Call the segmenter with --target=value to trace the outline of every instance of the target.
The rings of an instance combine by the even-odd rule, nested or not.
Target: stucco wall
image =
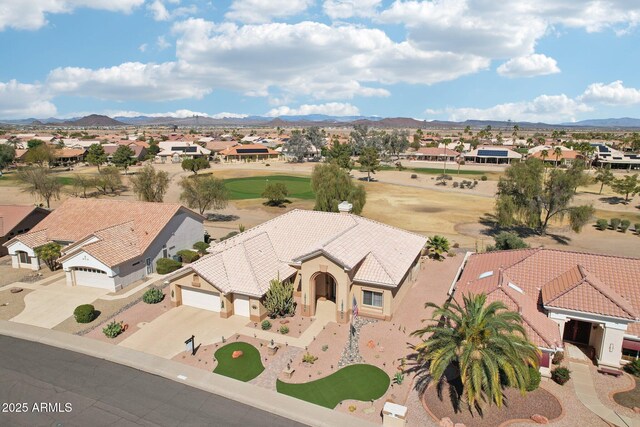
[[[12,263],[12,268],[21,268],[35,270],[39,270],[40,266],[39,259],[35,255],[34,250],[26,245],[19,241],[15,241],[7,248],[11,257]],[[30,259],[30,263],[28,264],[20,263],[19,261],[18,252],[25,252],[29,255]]]
[[[340,266],[323,255],[319,255],[315,257],[307,260],[302,263],[300,271],[301,283],[302,314],[306,316],[313,316],[315,313],[316,305],[314,276],[319,272],[328,273],[336,280],[336,321],[343,323],[348,322],[348,310],[350,309],[351,301],[349,297],[349,289],[351,285],[351,278],[347,272]],[[344,315],[340,316],[341,309],[344,309]]]
[[[1,246],[6,242],[17,236],[30,230],[47,216],[51,212],[38,208],[33,211],[13,228],[12,230],[4,230],[7,234],[3,236],[0,236],[0,256],[4,256],[9,254],[8,248]]]

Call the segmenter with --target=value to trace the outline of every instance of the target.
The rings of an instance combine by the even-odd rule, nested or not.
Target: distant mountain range
[[[430,121],[399,117],[391,118],[356,116],[302,115],[273,117],[255,116],[249,116],[241,118],[215,118],[200,116],[194,116],[185,118],[140,116],[134,117],[110,117],[102,115],[93,114],[88,116],[68,119],[49,118],[43,119],[32,118],[15,120],[0,120],[0,123],[23,126],[92,127],[147,126],[211,127],[218,126],[235,126],[240,127],[263,126],[274,127],[333,126],[346,127],[360,124],[380,128],[463,128],[467,126],[474,128],[481,128],[489,126],[495,129],[512,129],[516,124],[522,129],[596,128],[611,129],[625,129],[640,128],[640,119],[630,118],[593,119],[567,123],[555,124],[524,122],[477,120],[468,120],[463,122],[443,121]]]

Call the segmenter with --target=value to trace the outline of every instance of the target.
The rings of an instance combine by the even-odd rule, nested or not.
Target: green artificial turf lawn
[[[246,382],[251,380],[259,375],[264,371],[264,367],[261,362],[261,357],[259,351],[253,346],[247,343],[241,342],[236,342],[224,346],[217,350],[214,356],[218,363],[213,372],[225,376],[241,381]],[[232,353],[237,350],[243,351],[243,355],[236,359],[232,359]]]
[[[277,392],[284,394],[321,406],[333,409],[343,400],[350,399],[365,401],[375,400],[383,396],[390,384],[390,377],[379,368],[371,365],[362,364],[348,366],[326,377],[308,383],[294,384],[277,381]]]
[[[262,194],[268,182],[282,183],[286,185],[289,191],[288,198],[309,199],[314,199],[315,195],[311,189],[310,178],[303,177],[272,175],[274,176],[265,176],[241,178],[233,178],[225,180],[225,186],[229,192],[230,199],[235,200],[262,198]]]

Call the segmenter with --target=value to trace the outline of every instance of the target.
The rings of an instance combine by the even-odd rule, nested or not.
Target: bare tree
[[[26,168],[18,171],[18,179],[27,185],[26,191],[43,199],[46,203],[47,208],[50,208],[50,201],[53,199],[60,200],[60,192],[62,185],[55,177],[51,175],[47,168],[43,167],[34,167],[32,168]]]

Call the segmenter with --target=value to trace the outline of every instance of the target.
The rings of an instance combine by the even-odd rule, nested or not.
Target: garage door
[[[96,269],[90,268],[77,267],[72,269],[76,286],[84,286],[114,290],[114,279],[109,277],[106,273]]]
[[[220,312],[220,297],[218,293],[204,291],[197,289],[183,287],[181,290],[182,292],[182,304],[185,305],[207,310],[218,312]]]
[[[234,314],[248,317],[250,316],[250,312],[249,297],[240,295],[234,295]]]

